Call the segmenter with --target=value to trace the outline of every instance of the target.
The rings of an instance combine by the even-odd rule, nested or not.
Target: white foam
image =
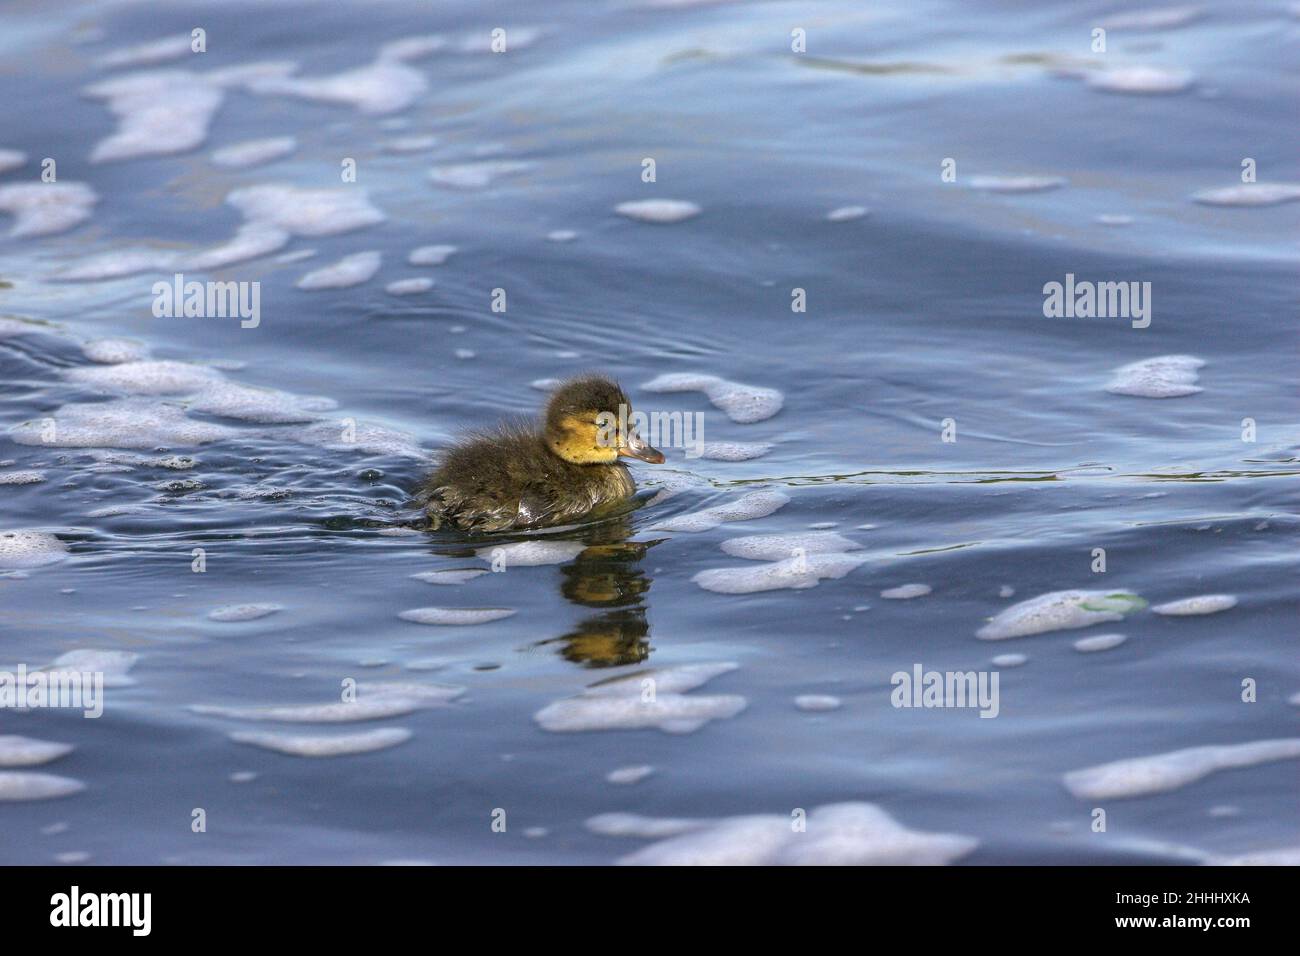
[[[616,812],[596,815],[586,820],[584,825],[589,831],[598,835],[617,837],[636,837],[652,839],[660,839],[699,829],[709,825],[709,821],[685,818],[655,818],[633,813]]]
[[[794,705],[800,710],[810,712],[824,712],[839,709],[842,705],[841,699],[831,695],[799,695],[794,698]]]
[[[190,399],[188,406],[191,410],[222,417],[267,424],[311,422],[321,418],[321,413],[335,408],[337,404],[334,400],[318,396],[302,396],[273,389],[242,385],[223,380],[204,388]]]
[[[839,579],[867,560],[865,556],[837,553],[827,554],[812,554],[754,566],[702,570],[691,579],[702,588],[716,593],[733,594],[745,594],[784,588],[801,589],[815,587],[823,579]]]
[[[726,380],[714,375],[688,373],[670,373],[661,375],[642,385],[643,389],[650,392],[665,393],[688,391],[703,391],[712,404],[725,412],[731,420],[740,423],[752,423],[770,418],[778,413],[783,405],[784,397],[779,390],[746,385]]]
[[[647,687],[646,680],[651,681],[656,693],[683,693],[698,688],[714,678],[738,669],[739,665],[733,662],[708,662],[645,670],[600,681],[588,687],[584,692],[584,696],[595,697],[639,696]]]
[[[403,620],[425,625],[456,626],[480,625],[507,618],[517,613],[516,609],[500,608],[459,608],[423,607],[400,612],[398,616]]]
[[[400,40],[389,42],[381,47],[378,58],[390,60],[407,60],[420,58],[447,47],[448,40],[444,37],[436,34],[426,34],[407,37]]]
[[[0,530],[0,569],[9,570],[35,568],[55,563],[64,559],[68,556],[67,546],[53,534],[31,530]]]
[[[243,707],[196,705],[189,708],[195,713],[232,719],[296,723],[344,723],[368,721],[406,715],[428,707],[449,703],[462,695],[466,688],[449,685],[430,685],[392,682],[357,685],[355,699],[348,702],[341,701],[311,705],[282,705]]]
[[[661,694],[648,703],[634,698],[572,698],[555,702],[540,710],[534,717],[543,730],[554,732],[570,732],[656,728],[667,733],[680,734],[691,733],[713,720],[730,718],[741,712],[747,704],[745,698],[736,695],[696,696]]]
[[[0,211],[13,216],[15,220],[8,232],[9,238],[20,238],[42,236],[64,232],[88,220],[99,197],[91,187],[81,182],[56,182],[52,183],[20,182],[0,186]]]
[[[752,520],[770,515],[790,501],[789,496],[774,490],[760,490],[747,493],[733,502],[717,505],[700,511],[671,518],[652,526],[650,530],[688,532],[699,532],[711,529],[725,522]]]
[[[45,473],[40,471],[16,471],[0,472],[0,485],[19,485],[39,483],[45,481]]]
[[[1191,597],[1161,604],[1150,608],[1154,613],[1170,616],[1185,616],[1213,614],[1233,608],[1239,603],[1235,596],[1226,594],[1212,594]]]
[[[1276,205],[1300,200],[1300,184],[1286,183],[1261,183],[1257,182],[1201,191],[1193,194],[1192,199],[1198,203],[1215,206],[1255,207]]]
[[[16,150],[0,148],[0,173],[5,173],[21,167],[27,162],[27,156],[24,152]]]
[[[96,281],[121,277],[152,270],[164,272],[180,267],[182,260],[178,254],[170,251],[150,249],[115,249],[109,252],[93,255],[77,260],[72,264],[55,272],[54,277],[66,281]]]
[[[415,265],[440,265],[446,262],[449,257],[458,251],[458,246],[442,244],[422,246],[412,250],[408,256],[408,263]]]
[[[796,832],[789,814],[752,815],[726,818],[701,824],[619,859],[622,865],[946,865],[971,853],[979,843],[975,838],[953,834],[914,831],[899,823],[880,807],[870,803],[857,802],[820,806],[808,815],[805,832]]]
[[[1212,861],[1213,865],[1226,866],[1300,866],[1300,845],[1266,850],[1261,850],[1233,856],[1217,857]]]
[[[683,221],[699,215],[702,211],[701,206],[689,201],[669,199],[647,199],[620,203],[615,208],[615,212],[626,217],[643,222],[659,224],[668,224]]]
[[[1108,30],[1156,31],[1182,26],[1203,16],[1203,9],[1198,6],[1189,5],[1172,7],[1141,9],[1127,12],[1109,17],[1101,22],[1102,27]]]
[[[223,377],[219,371],[208,367],[170,360],[143,360],[110,365],[82,366],[66,370],[64,374],[67,379],[99,390],[128,395],[160,395],[190,393],[216,382],[221,381]]]
[[[223,102],[224,92],[221,86],[198,74],[179,70],[127,74],[92,85],[83,90],[88,97],[106,101],[107,107],[118,119],[116,131],[96,144],[91,153],[91,162],[98,162],[183,153],[199,147],[206,138],[211,121]]]
[[[546,238],[549,242],[564,243],[571,242],[577,239],[578,233],[572,230],[554,230],[547,233]]]
[[[237,732],[230,735],[231,740],[292,756],[323,758],[362,754],[394,747],[412,738],[412,732],[404,728],[378,728],[372,730],[342,735],[326,736],[289,734],[276,732]]]
[[[733,717],[747,706],[746,698],[737,695],[685,696],[687,692],[715,677],[736,669],[738,665],[730,662],[718,662],[639,672],[589,686],[580,696],[556,701],[536,713],[534,719],[545,731],[562,732],[656,728],[666,733],[681,734],[693,732],[711,721]]]
[[[11,430],[11,436],[18,444],[57,447],[84,447],[150,449],[161,446],[186,446],[206,443],[231,437],[238,434],[230,427],[188,419],[181,410],[171,405],[140,399],[126,399],[112,402],[64,405],[51,418],[55,426],[52,432],[47,431],[44,418],[15,425]]]
[[[59,798],[79,792],[85,788],[85,784],[78,780],[50,774],[22,771],[0,771],[0,802],[37,800]]]
[[[335,450],[359,452],[370,455],[388,455],[420,459],[426,459],[426,454],[410,434],[371,423],[355,421],[350,428],[343,421],[326,421],[307,426],[295,435],[298,440]]]
[[[130,46],[104,55],[95,60],[98,67],[109,69],[128,66],[150,65],[183,58],[192,52],[192,38],[187,33]]]
[[[51,762],[71,752],[74,748],[69,744],[45,741],[17,735],[0,735],[0,767],[35,766]]]
[[[396,112],[406,108],[428,89],[428,83],[423,73],[403,62],[401,57],[384,57],[364,66],[331,74],[305,77],[287,76],[269,76],[253,81],[249,88],[256,93],[285,95],[303,99],[353,107],[363,114],[380,115]]]
[[[932,592],[931,586],[920,583],[911,583],[880,591],[881,598],[905,600],[925,596]]]
[[[293,136],[283,136],[248,140],[214,151],[210,158],[214,165],[230,168],[244,168],[262,165],[287,156],[296,151],[298,144]]]
[[[415,277],[389,282],[384,289],[389,294],[396,296],[405,296],[423,293],[428,291],[434,287],[434,280],[426,277]]]
[[[863,218],[868,214],[869,210],[865,207],[861,206],[852,205],[836,208],[829,212],[826,217],[828,221],[835,222],[842,222],[855,220]]]
[[[117,364],[140,361],[148,357],[149,349],[145,344],[135,340],[115,338],[104,338],[85,342],[82,347],[84,356],[91,361],[103,364]]]
[[[654,773],[654,767],[647,765],[621,767],[608,773],[605,778],[609,783],[617,785],[634,785]]]
[[[290,264],[312,258],[317,255],[317,250],[313,249],[301,249],[282,254],[276,257],[274,261],[279,264]]]
[[[467,568],[465,569],[450,569],[416,573],[411,575],[412,578],[434,585],[461,585],[477,577],[490,572],[486,569],[478,568]]]
[[[1029,193],[1053,190],[1065,186],[1067,182],[1064,178],[1053,176],[1000,176],[984,175],[971,177],[970,187],[977,190],[1010,194]]]
[[[1015,653],[994,656],[990,662],[997,667],[1013,668],[1021,666],[1028,662],[1027,655]]]
[[[1064,784],[1076,798],[1097,799],[1131,797],[1174,790],[1221,770],[1248,767],[1279,760],[1300,758],[1300,738],[1283,738],[1238,744],[1194,747],[1157,755],[1126,759],[1069,772],[1064,775]]]
[[[501,160],[486,160],[477,162],[441,165],[431,168],[428,173],[429,180],[439,186],[464,190],[484,189],[500,178],[520,173],[532,168],[533,164],[528,162]]]
[[[409,136],[395,137],[384,142],[381,147],[387,152],[401,154],[413,153],[426,151],[438,144],[438,137],[431,135],[411,135]]]
[[[1203,360],[1189,355],[1165,355],[1142,360],[1120,367],[1113,372],[1113,377],[1106,387],[1106,391],[1116,394],[1150,398],[1168,398],[1185,396],[1201,392],[1202,388],[1195,384],[1198,378],[1198,370],[1206,364]]]
[[[67,652],[59,656],[48,666],[47,670],[63,670],[98,673],[103,674],[103,687],[108,688],[132,687],[137,682],[128,674],[140,657],[138,653],[110,649],[84,648]]]
[[[493,562],[494,566],[515,567],[525,567],[551,565],[566,563],[572,560],[585,550],[585,544],[569,541],[530,540],[521,542],[477,549],[476,555],[485,560]]]
[[[1192,73],[1184,70],[1175,70],[1146,66],[1111,68],[1088,74],[1087,83],[1092,88],[1108,92],[1131,94],[1168,94],[1182,92],[1188,89],[1195,79]]]
[[[1018,603],[1002,611],[976,632],[976,636],[985,640],[997,640],[1038,634],[1058,630],[1082,628],[1095,624],[1121,620],[1126,612],[1146,606],[1141,597],[1121,589],[1106,590],[1068,590],[1051,592]]]
[[[1126,635],[1117,633],[1088,636],[1077,640],[1072,644],[1075,650],[1086,653],[1105,651],[1121,645],[1127,640]]]
[[[822,554],[837,554],[860,549],[861,545],[835,532],[793,533],[748,536],[724,540],[720,546],[723,552],[732,556],[754,560],[782,560],[795,557],[800,553],[807,555]]]
[[[347,288],[365,283],[377,273],[382,263],[382,257],[380,251],[366,251],[349,255],[328,266],[312,271],[300,278],[296,284],[298,289],[313,290]]]
[[[771,443],[757,442],[704,442],[700,455],[701,459],[733,462],[756,459],[768,453],[773,447]]]
[[[278,604],[266,602],[264,603],[252,603],[222,606],[211,610],[207,616],[210,620],[218,622],[242,622],[255,620],[265,617],[283,610],[283,606]]]
[[[251,223],[272,227],[298,237],[316,237],[340,234],[384,222],[386,216],[370,202],[366,191],[355,186],[332,189],[304,189],[282,184],[266,184],[235,189],[227,195],[226,202],[236,208]]]

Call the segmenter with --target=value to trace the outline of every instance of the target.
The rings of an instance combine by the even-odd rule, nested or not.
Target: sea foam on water
[[[720,675],[736,669],[738,665],[729,662],[690,665],[640,672],[590,686],[579,696],[556,701],[536,713],[535,720],[545,731],[570,732],[656,728],[666,733],[683,734],[692,732],[714,720],[731,718],[747,707],[746,698],[736,695],[704,695],[688,696],[687,692]]]
[[[740,423],[753,423],[773,417],[781,410],[784,400],[783,394],[775,389],[747,385],[727,380],[715,375],[691,373],[665,373],[641,385],[644,391],[659,393],[669,393],[687,391],[703,391],[712,404],[726,413],[731,420]]]
[[[979,843],[974,837],[910,830],[878,806],[861,801],[815,807],[808,816],[805,832],[795,832],[788,814],[746,815],[711,821],[688,821],[685,831],[619,859],[622,865],[946,865],[971,853]]]
[[[1070,590],[1051,592],[1012,605],[993,617],[988,624],[977,631],[976,636],[984,640],[997,640],[1038,634],[1057,630],[1083,628],[1094,624],[1121,620],[1126,613],[1145,606],[1145,602],[1135,594],[1119,589],[1109,590]]]

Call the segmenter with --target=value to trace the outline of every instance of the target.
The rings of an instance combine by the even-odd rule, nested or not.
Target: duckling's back
[[[475,435],[456,444],[446,452],[438,468],[427,478],[418,495],[434,528],[449,526],[465,532],[493,532],[563,523],[605,503],[624,500],[636,490],[627,469],[621,465],[579,465],[566,462],[551,452],[538,432],[521,426],[508,426],[491,433]]]

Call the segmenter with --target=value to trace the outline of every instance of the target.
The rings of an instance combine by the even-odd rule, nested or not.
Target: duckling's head
[[[560,458],[575,464],[613,464],[620,456],[635,458],[651,463],[662,463],[665,459],[661,452],[642,441],[633,424],[631,404],[619,384],[603,376],[588,375],[565,382],[556,389],[546,408],[544,432],[547,446]]]

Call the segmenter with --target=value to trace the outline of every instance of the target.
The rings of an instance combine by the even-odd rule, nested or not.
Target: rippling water
[[[1295,57],[1300,20],[1284,3],[1209,4],[1136,19],[1107,4],[813,3],[176,3],[16,3],[0,14],[0,231],[0,533],[0,588],[3,668],[42,667],[79,648],[112,677],[102,719],[67,710],[0,711],[0,859],[12,863],[550,862],[752,859],[761,862],[1171,862],[1273,854],[1300,844],[1296,804],[1297,437]],[[550,380],[595,367],[617,376],[640,409],[702,416],[704,442],[756,444],[735,462],[669,448],[666,466],[638,466],[639,508],[603,522],[486,542],[420,531],[408,497],[432,453],[460,428],[534,412]],[[892,675],[923,670],[999,673],[998,713],[891,706]],[[1150,326],[1116,318],[1045,318],[1044,284],[1149,281]],[[186,279],[259,283],[260,318],[156,317],[154,284]],[[703,375],[781,393],[782,408],[760,421],[736,421],[702,392],[645,389],[663,374]],[[652,224],[614,211],[639,200],[678,200],[700,208],[682,221]],[[1186,393],[1164,399],[1116,393],[1116,369],[1165,355],[1137,381]],[[1059,591],[1086,591],[1039,616],[1040,633],[986,640],[1027,626],[1015,604]],[[429,608],[508,609],[471,625],[418,623]],[[1166,614],[1168,601],[1228,594],[1214,614]],[[1126,641],[1084,654],[1073,642],[1114,632]],[[1112,762],[1241,744],[1089,773]],[[795,809],[808,811],[807,841],[786,835]]]

